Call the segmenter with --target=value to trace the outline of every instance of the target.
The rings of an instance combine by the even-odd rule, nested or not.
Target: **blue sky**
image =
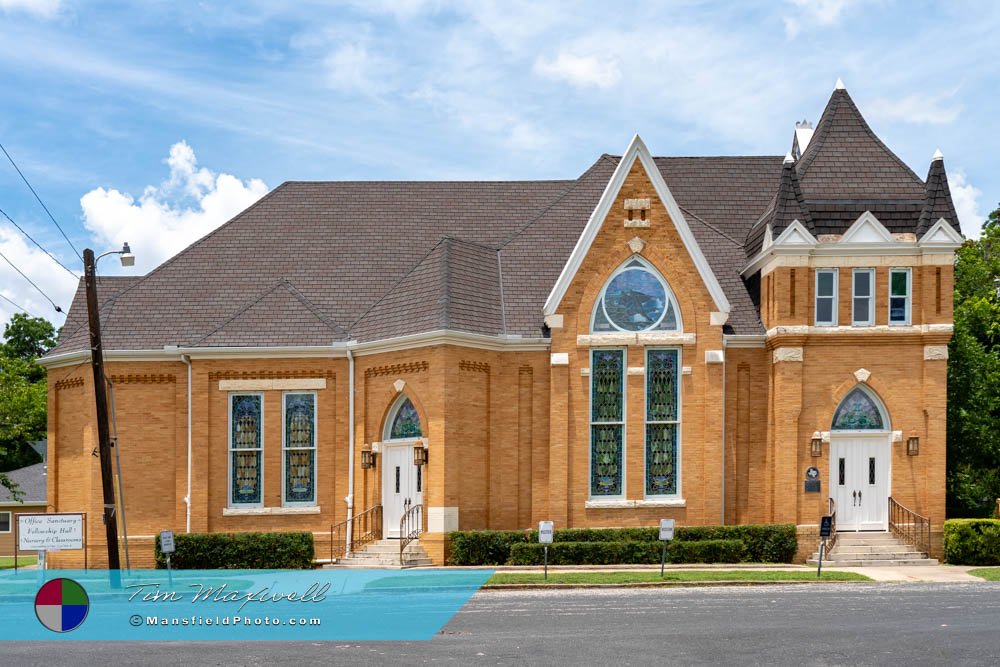
[[[0,0],[0,74],[4,83],[0,139],[77,248],[111,249],[129,240],[137,257],[136,273],[147,271],[286,180],[573,178],[604,153],[620,153],[637,131],[656,155],[784,154],[790,146],[795,120],[817,120],[839,76],[879,136],[922,177],[936,148],[943,150],[964,231],[975,236],[982,219],[1000,200],[997,37],[1000,32],[1000,2],[935,3],[849,0],[717,3],[689,2],[607,3],[364,1],[339,3],[216,2],[72,3],[59,0]],[[10,164],[0,154],[0,208],[76,273],[81,263]],[[70,303],[76,280],[0,217],[0,249],[64,309]],[[45,299],[0,259],[0,294],[34,313],[62,322]],[[0,300],[0,318],[7,319],[15,307]],[[108,257],[101,271],[120,273]]]

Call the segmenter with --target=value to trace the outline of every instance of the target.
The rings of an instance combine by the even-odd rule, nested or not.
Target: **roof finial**
[[[943,160],[943,154],[940,149],[937,149],[933,155],[932,157],[932,161],[936,161]]]
[[[787,164],[794,163],[794,158],[791,152],[789,151],[786,155],[783,161],[783,164]]]
[[[835,85],[835,90],[846,90],[846,88],[841,78],[838,77],[837,81]]]

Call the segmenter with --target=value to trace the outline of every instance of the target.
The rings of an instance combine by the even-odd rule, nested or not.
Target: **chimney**
[[[791,154],[794,159],[797,161],[806,150],[814,132],[812,123],[805,119],[795,123],[795,129]]]

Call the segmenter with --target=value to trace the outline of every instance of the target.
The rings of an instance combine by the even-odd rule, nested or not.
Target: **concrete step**
[[[924,558],[895,560],[854,560],[848,561],[828,560],[824,558],[823,563],[823,567],[864,567],[913,566],[938,565],[937,559]],[[807,565],[817,565],[817,558],[813,557],[807,561]]]
[[[903,544],[856,545],[837,544],[830,553],[890,553],[915,550],[911,546]]]
[[[838,550],[830,554],[831,559],[847,561],[852,560],[904,560],[927,557],[923,552],[909,551],[900,551],[889,553],[842,552]]]

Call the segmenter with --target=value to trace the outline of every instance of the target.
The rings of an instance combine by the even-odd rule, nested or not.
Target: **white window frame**
[[[628,349],[619,347],[590,348],[590,365],[591,369],[590,380],[588,387],[588,470],[587,483],[588,499],[593,501],[612,500],[621,500],[627,497],[627,425],[628,363]],[[617,351],[622,353],[622,419],[618,422],[593,422],[593,353],[602,351]],[[617,495],[593,495],[592,480],[593,456],[593,425],[620,425],[622,436],[621,467],[621,493]]]
[[[814,322],[816,326],[827,326],[836,327],[839,323],[839,315],[838,311],[839,305],[839,269],[834,268],[832,269],[825,268],[815,270],[814,287]],[[819,293],[819,278],[821,274],[828,274],[833,275],[832,296],[821,296]],[[821,321],[819,318],[819,309],[818,305],[821,298],[831,300],[831,321]]]
[[[894,267],[889,269],[887,319],[889,325],[894,326],[906,326],[911,323],[912,307],[912,270],[908,267]],[[893,275],[898,273],[906,275],[906,285],[905,296],[893,295],[892,290]],[[905,316],[903,321],[892,321],[892,300],[902,298],[905,300]]]
[[[293,507],[303,506],[308,507],[316,506],[318,502],[318,397],[317,391],[291,390],[282,393],[282,415],[281,428],[282,432],[281,471],[281,488],[282,506]],[[288,448],[287,443],[287,430],[286,397],[296,395],[313,395],[312,448]],[[287,453],[290,449],[294,451],[307,451],[311,449],[313,453],[313,482],[312,486],[314,496],[311,501],[290,501],[286,499],[287,483]]]
[[[227,467],[227,508],[252,508],[265,506],[265,460],[264,453],[265,425],[265,397],[263,392],[243,391],[237,391],[228,393],[227,430],[227,437],[228,447],[226,463]],[[259,396],[261,408],[260,415],[260,441],[257,449],[260,453],[260,471],[259,476],[260,492],[260,501],[256,503],[234,503],[232,491],[234,479],[233,474],[233,460],[234,452],[254,451],[245,448],[235,449],[232,442],[233,432],[232,421],[233,399],[238,396]]]
[[[0,534],[8,534],[12,532],[13,528],[13,520],[14,516],[12,511],[0,511],[0,516],[7,514],[7,523],[8,527],[7,530],[0,530]]]
[[[596,335],[615,335],[621,333],[631,334],[649,332],[680,332],[684,330],[679,304],[669,284],[663,276],[655,267],[642,257],[638,255],[633,255],[620,265],[606,280],[594,303],[591,314],[589,333]],[[664,290],[666,302],[663,313],[657,321],[649,327],[638,331],[621,328],[609,317],[604,306],[605,293],[612,281],[620,274],[630,270],[639,270],[638,267],[629,266],[633,261],[637,261],[642,265],[642,269],[653,275],[659,282]],[[614,331],[604,332],[598,332],[594,330],[594,323],[599,309]],[[657,329],[672,306],[675,317],[676,325],[673,329]]]
[[[644,349],[644,367],[643,408],[644,412],[643,457],[643,490],[644,498],[651,499],[665,499],[682,498],[682,439],[681,435],[682,423],[682,388],[683,350],[679,347],[657,347]],[[650,424],[674,424],[676,428],[676,437],[677,443],[675,461],[676,481],[674,494],[646,494],[646,473],[647,469],[646,448],[646,432]],[[677,419],[673,421],[648,421],[648,406],[646,402],[648,398],[649,366],[648,360],[650,352],[659,350],[673,350],[677,352],[676,382],[677,404]]]
[[[852,326],[874,326],[875,301],[875,270],[872,268],[856,268],[852,270],[851,303],[851,320]],[[857,275],[866,273],[869,277],[869,294],[866,296],[859,296],[857,292]],[[868,298],[868,308],[867,319],[863,320],[857,318],[856,315],[855,301],[860,298]]]

